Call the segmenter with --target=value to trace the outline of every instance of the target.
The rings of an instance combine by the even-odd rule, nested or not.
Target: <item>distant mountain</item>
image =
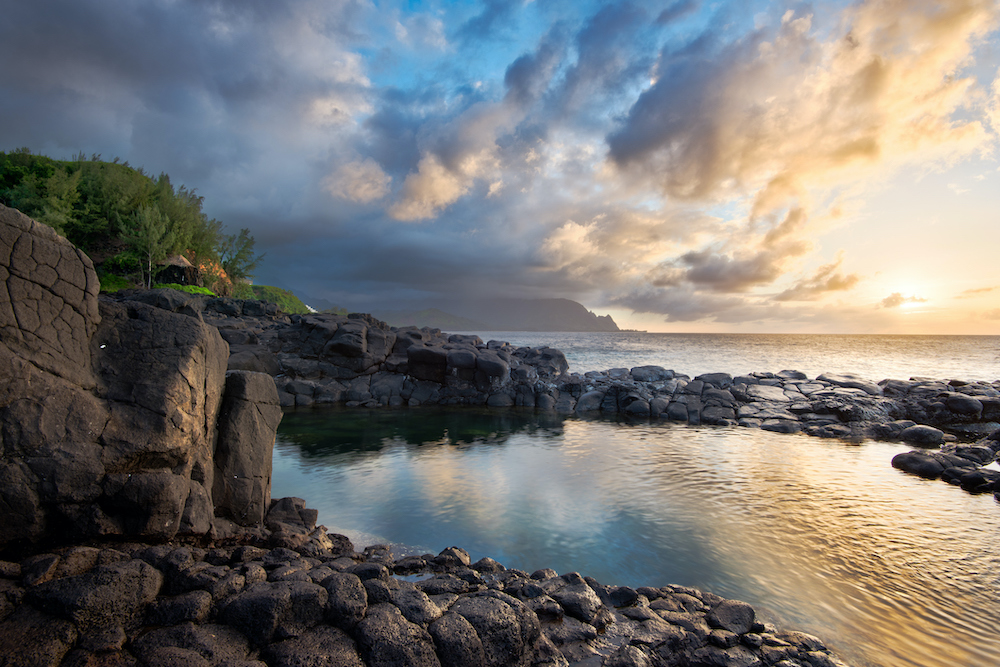
[[[438,328],[444,331],[484,331],[491,328],[482,322],[465,318],[448,313],[436,308],[431,308],[413,312],[400,310],[380,311],[371,314],[393,326],[401,327],[408,326]]]
[[[568,299],[530,299],[501,298],[497,299],[464,299],[437,303],[419,310],[401,309],[382,309],[359,311],[367,312],[393,326],[411,326],[437,328],[447,332],[462,331],[554,331],[577,332],[616,332],[620,330],[610,315],[598,316],[579,303]],[[302,300],[307,304],[320,310],[331,308],[333,304],[325,299],[301,295]]]
[[[560,331],[583,332],[609,332],[620,331],[610,315],[599,316],[588,310],[580,303],[566,299],[507,299],[462,300],[441,304],[441,309],[430,309],[444,314],[444,309],[465,321],[466,326],[460,329],[454,325],[428,324],[442,329],[484,331]]]

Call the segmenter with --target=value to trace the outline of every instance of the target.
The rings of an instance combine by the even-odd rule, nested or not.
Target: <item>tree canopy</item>
[[[183,185],[175,188],[167,174],[161,174],[156,178],[119,160],[103,161],[100,155],[78,155],[72,160],[63,161],[32,153],[25,147],[6,153],[0,151],[0,202],[52,227],[105,266],[106,271],[117,273],[140,271],[144,284],[151,284],[156,263],[172,255],[183,255],[215,282],[216,291],[232,290],[233,283],[249,280],[262,257],[253,253],[254,239],[246,228],[235,234],[226,234],[223,223],[207,216],[203,210],[203,198]]]

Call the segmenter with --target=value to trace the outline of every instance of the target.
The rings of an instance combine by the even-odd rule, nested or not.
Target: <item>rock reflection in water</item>
[[[604,583],[635,586],[681,583],[750,602],[780,625],[818,634],[854,665],[982,665],[995,663],[1000,641],[997,637],[1000,511],[992,497],[970,496],[956,488],[899,473],[888,462],[904,446],[872,442],[853,444],[743,429],[688,428],[660,424],[589,421],[516,411],[422,410],[307,412],[286,414],[275,451],[274,494],[305,496],[330,529],[416,547],[434,553],[456,543],[476,558],[488,555],[511,567],[582,572]]]

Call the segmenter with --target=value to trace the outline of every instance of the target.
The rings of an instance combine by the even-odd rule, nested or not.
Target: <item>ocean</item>
[[[399,553],[437,553],[452,544],[528,572],[549,567],[561,573],[576,571],[605,583],[629,586],[683,584],[752,603],[765,622],[817,635],[854,667],[975,667],[996,663],[1000,650],[1000,505],[991,495],[973,496],[943,482],[920,479],[891,468],[891,457],[910,448],[899,443],[837,441],[734,427],[694,427],[653,420],[588,419],[524,409],[451,408],[339,409],[288,410],[280,427],[274,453],[272,496],[304,496],[330,531],[346,534],[359,546],[388,542]],[[1000,379],[1000,337],[605,334],[477,332],[483,339],[563,349],[574,372],[657,364],[694,377],[700,373],[799,370],[812,377],[825,372],[852,372],[871,380],[916,376],[989,381]]]
[[[823,373],[852,373],[868,380],[905,379],[917,376],[950,379],[994,381],[1000,379],[1000,336],[849,335],[829,334],[684,334],[627,332],[605,333],[511,332],[475,331],[484,341],[499,340],[518,346],[547,346],[559,349],[565,354],[573,372],[602,371],[613,368],[655,365],[694,377],[702,373],[727,372],[735,376],[752,372],[777,372],[783,370],[798,370],[813,378]]]

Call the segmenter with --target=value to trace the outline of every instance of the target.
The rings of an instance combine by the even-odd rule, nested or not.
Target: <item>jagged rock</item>
[[[851,374],[823,374],[815,378],[819,381],[824,382],[841,387],[859,389],[870,395],[877,396],[883,395],[883,388],[872,382]]]
[[[673,379],[675,375],[674,371],[665,369],[663,367],[652,365],[638,367],[632,368],[629,373],[632,378],[639,382],[655,382]]]
[[[536,348],[528,348],[521,358],[523,362],[535,368],[539,376],[549,378],[556,378],[562,375],[568,371],[569,365],[564,354],[558,349],[547,347],[540,347]]]
[[[736,634],[743,634],[749,632],[755,624],[755,612],[752,606],[744,602],[733,600],[725,600],[711,610],[708,616],[708,621],[711,626],[723,629]]]

